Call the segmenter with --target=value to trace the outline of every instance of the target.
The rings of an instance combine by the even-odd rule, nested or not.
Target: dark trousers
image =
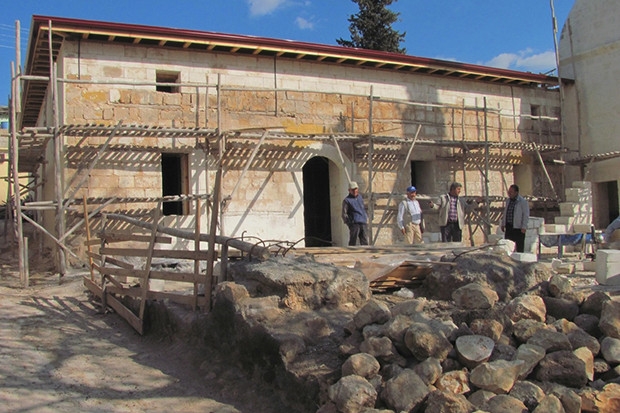
[[[355,246],[358,237],[361,245],[368,245],[368,238],[367,234],[368,234],[367,224],[358,223],[354,223],[349,225],[349,230],[350,234],[348,246]]]
[[[520,228],[513,228],[512,224],[506,224],[505,233],[505,239],[508,239],[514,241],[516,245],[515,252],[524,252],[525,233],[522,232]]]
[[[442,242],[461,242],[462,238],[462,231],[459,226],[458,222],[448,222],[446,226],[441,226],[440,229],[442,240]]]

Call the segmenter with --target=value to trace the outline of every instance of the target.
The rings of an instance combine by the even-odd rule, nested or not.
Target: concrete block
[[[567,233],[568,229],[569,229],[567,225],[549,224],[545,224],[544,229],[544,233],[549,233],[553,234],[554,233],[558,233],[562,234]]]
[[[584,203],[568,202],[559,202],[561,216],[577,216],[587,214],[592,214],[592,206],[588,204]]]
[[[592,226],[589,224],[574,224],[573,227],[573,232],[578,233],[590,233],[591,231]]]
[[[596,270],[596,261],[584,261],[582,262],[583,266],[583,270],[586,271],[595,272]]]
[[[537,255],[532,253],[523,253],[515,252],[511,254],[511,258],[515,260],[515,261],[526,262],[537,262]]]
[[[528,221],[527,229],[536,229],[542,227],[544,224],[544,218],[538,217],[530,217]]]
[[[565,191],[565,197],[567,202],[571,202],[590,203],[592,200],[592,195],[591,190],[587,189],[575,188],[566,188]]]
[[[573,217],[574,219],[573,224],[588,224],[588,225],[592,223],[593,218],[591,213],[582,213]]]
[[[596,271],[595,278],[598,283],[604,285],[620,285],[620,250],[598,250],[596,254]]]
[[[571,263],[565,263],[558,259],[553,259],[552,262],[552,268],[556,273],[561,274],[571,274],[575,272],[575,264]]]
[[[559,217],[555,217],[554,220],[555,224],[564,225],[573,225],[575,221],[575,217],[571,216],[557,216]]]
[[[591,189],[592,185],[590,181],[574,181],[571,186],[574,188],[582,188]]]

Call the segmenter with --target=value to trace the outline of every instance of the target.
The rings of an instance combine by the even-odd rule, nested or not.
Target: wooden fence
[[[264,260],[271,255],[268,247],[250,243],[239,239],[200,233],[198,224],[193,231],[168,228],[160,225],[161,202],[155,210],[152,223],[117,214],[101,214],[102,230],[92,238],[86,204],[84,202],[87,252],[90,268],[90,276],[84,276],[84,285],[96,296],[100,299],[104,310],[110,307],[125,319],[138,333],[143,334],[146,303],[149,300],[167,300],[191,307],[195,312],[198,308],[209,311],[211,307],[211,297],[214,285],[227,278],[228,256],[229,247],[233,247],[249,258]],[[193,249],[165,249],[160,246],[173,243],[175,238],[193,240]],[[122,232],[105,230],[111,221],[121,221],[140,231],[131,232],[124,228]],[[183,262],[194,264],[172,270],[160,263],[165,260],[172,262]],[[155,280],[163,280],[159,284],[172,284],[175,288],[166,292],[161,288],[154,288]],[[217,276],[213,276],[213,268],[219,251],[220,272]],[[135,304],[133,310],[123,302],[122,297],[130,297]],[[207,242],[209,247],[207,251],[200,249],[201,242]],[[199,222],[199,215],[195,221]],[[200,263],[206,263],[206,267]]]

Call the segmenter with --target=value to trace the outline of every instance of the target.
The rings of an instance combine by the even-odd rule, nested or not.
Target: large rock
[[[228,273],[235,283],[244,285],[252,297],[271,296],[279,297],[283,306],[287,308],[296,310],[305,309],[338,308],[349,306],[360,307],[370,299],[371,294],[367,277],[361,271],[327,264],[318,263],[310,258],[304,257],[299,258],[275,257],[262,262],[254,261],[238,261],[229,266]]]
[[[468,374],[466,369],[462,370],[455,370],[447,372],[439,377],[437,381],[433,384],[437,389],[455,394],[464,394],[469,393],[470,389],[468,382]]]
[[[581,347],[574,350],[573,352],[575,356],[584,362],[585,366],[586,377],[587,377],[589,381],[593,381],[594,377],[594,357],[591,351],[586,347]]]
[[[468,400],[479,410],[492,398],[497,395],[496,394],[487,390],[480,389],[469,395]]]
[[[598,327],[599,321],[599,317],[589,314],[582,313],[576,316],[573,321],[575,324],[590,335],[598,338],[601,334],[600,328]]]
[[[607,294],[601,291],[596,291],[588,296],[581,305],[580,308],[581,313],[593,315],[600,318],[603,304],[611,299]]]
[[[344,413],[359,413],[368,407],[374,407],[377,397],[377,393],[374,387],[367,380],[360,376],[354,375],[349,375],[342,378],[329,388],[329,397],[335,404],[339,412]]]
[[[499,394],[508,393],[514,384],[520,371],[523,362],[519,360],[511,362],[503,360],[498,361],[483,363],[472,370],[470,374],[470,380],[472,384],[481,389],[487,390]]]
[[[543,329],[556,330],[543,322],[525,318],[523,318],[516,322],[513,326],[513,335],[519,342],[524,343],[528,341],[538,330]]]
[[[531,413],[565,413],[565,411],[560,400],[557,396],[553,395],[548,395],[543,398],[540,403]]]
[[[443,334],[425,323],[415,323],[405,331],[405,343],[410,352],[417,360],[422,361],[429,357],[433,357],[443,361],[448,356],[449,352],[453,349],[452,345]]]
[[[477,283],[472,283],[459,288],[452,293],[452,298],[457,306],[464,309],[488,309],[493,307],[499,298],[497,293],[490,288]]]
[[[463,254],[455,259],[456,267],[442,266],[426,276],[423,285],[429,296],[444,300],[450,300],[453,292],[459,288],[472,283],[477,283],[488,286],[497,292],[500,301],[507,301],[526,291],[533,289],[542,282],[550,278],[551,274],[550,270],[540,263],[521,263],[513,260],[509,257],[480,252],[476,253]]]
[[[445,391],[435,390],[430,393],[427,398],[425,412],[442,413],[472,413],[475,409],[474,405],[467,400],[463,395]]]
[[[599,354],[600,348],[600,342],[594,337],[584,331],[580,329],[578,329],[568,333],[567,336],[570,342],[573,349],[576,349],[582,347],[587,347],[591,352],[595,356]]]
[[[518,379],[522,380],[529,376],[540,361],[544,358],[546,353],[544,348],[537,345],[529,344],[523,344],[518,347],[515,357],[516,360],[522,360],[523,364],[521,365],[520,370],[518,375]]]
[[[560,384],[555,383],[551,382],[543,382],[539,384],[544,391],[546,395],[554,395],[559,398],[566,413],[581,413],[581,398],[574,390]]]
[[[513,322],[517,322],[523,319],[527,319],[542,322],[546,321],[546,309],[544,301],[541,297],[536,295],[526,294],[527,295],[520,296],[510,301],[506,306],[504,310],[508,316]]]
[[[600,316],[599,327],[603,333],[607,336],[615,338],[620,339],[620,302],[611,300],[603,302]]]
[[[492,319],[474,319],[470,324],[470,328],[473,334],[482,335],[490,338],[495,342],[499,341],[504,330],[503,325],[499,321]]]
[[[558,319],[564,318],[571,321],[578,315],[580,309],[578,304],[573,301],[561,298],[551,297],[544,297],[543,299],[545,304],[547,315]]]
[[[387,362],[399,361],[402,357],[398,353],[394,345],[388,337],[369,337],[360,344],[360,351],[367,353],[380,360]]]
[[[499,413],[528,413],[528,410],[524,403],[517,399],[508,395],[504,394],[500,394],[495,396],[485,403],[482,410],[486,412]]]
[[[571,351],[556,351],[547,355],[541,361],[535,370],[535,376],[537,380],[545,382],[552,382],[574,388],[584,387],[588,380],[585,363],[580,359]]]
[[[368,379],[377,375],[380,369],[380,365],[376,358],[367,353],[359,353],[353,355],[346,360],[341,369],[343,378],[345,376],[354,374]]]
[[[415,365],[413,369],[424,382],[428,385],[434,384],[440,376],[442,372],[442,368],[439,360],[435,358],[430,357],[425,360]]]
[[[598,412],[605,413],[613,413],[620,412],[620,384],[612,383],[605,385],[602,391],[598,394],[597,399],[595,403]]]
[[[601,342],[601,354],[605,360],[609,363],[613,365],[620,363],[620,339],[609,337],[605,337]]]
[[[353,319],[356,328],[361,329],[367,325],[372,324],[382,324],[387,322],[391,317],[391,313],[389,308],[386,303],[373,299],[371,299],[356,313]]]
[[[472,369],[480,364],[489,360],[495,346],[494,341],[489,337],[478,335],[470,335],[458,337],[455,343],[455,349],[457,353],[459,361],[467,368]]]
[[[405,369],[401,374],[387,381],[381,394],[381,398],[388,407],[397,412],[406,411],[406,412],[417,411],[425,400],[430,391],[428,387],[420,377],[412,369]]]
[[[523,402],[526,407],[531,411],[536,407],[545,396],[544,391],[540,387],[535,384],[528,381],[517,381],[512,388],[509,393],[510,396],[515,398]]]
[[[561,297],[562,295],[569,294],[573,289],[572,285],[569,278],[564,275],[554,274],[549,280],[549,284],[548,289],[550,294],[554,297]]]
[[[539,329],[527,342],[527,344],[537,345],[545,349],[547,353],[564,350],[571,350],[572,348],[571,344],[568,338],[565,334],[555,331],[544,329]]]

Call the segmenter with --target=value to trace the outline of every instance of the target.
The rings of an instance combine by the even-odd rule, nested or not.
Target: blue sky
[[[107,21],[260,36],[335,45],[338,38],[350,39],[348,16],[358,12],[357,4],[348,0],[111,0],[4,0],[0,4],[0,105],[7,105],[10,88],[11,62],[15,62],[15,21],[20,20],[22,60],[25,58],[31,15],[41,15]],[[575,0],[398,0],[389,7],[400,14],[400,21],[392,25],[395,29],[406,33],[405,47],[409,55],[457,61],[538,73],[545,73],[555,69],[554,45],[551,6],[553,2],[559,33]]]

